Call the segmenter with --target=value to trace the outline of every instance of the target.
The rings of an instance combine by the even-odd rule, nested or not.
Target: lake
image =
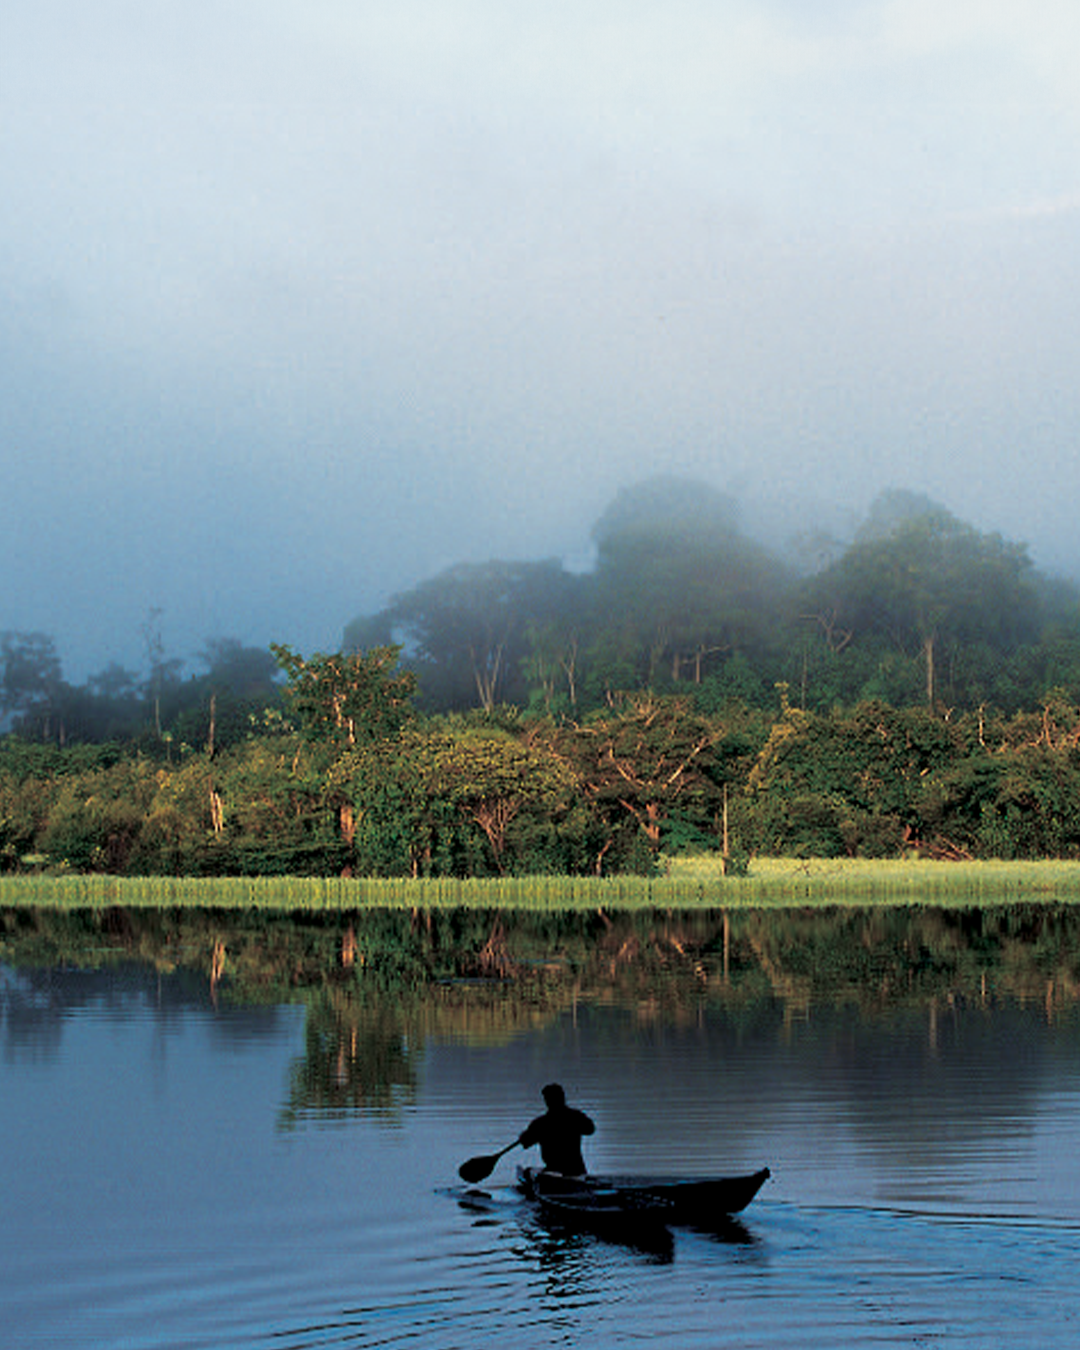
[[[1031,905],[946,913],[930,909],[612,915],[398,914],[247,916],[221,912],[0,912],[0,1195],[6,1256],[0,1268],[0,1317],[7,1347],[73,1345],[136,1350],[298,1350],[317,1347],[470,1347],[487,1338],[518,1346],[1076,1346],[1080,1334],[1080,911]],[[717,1175],[771,1167],[773,1176],[737,1224],[716,1233],[681,1230],[618,1242],[545,1223],[512,1186],[523,1151],[510,1152],[480,1189],[459,1182],[458,1164],[509,1143],[542,1107],[539,1087],[555,1079],[598,1123],[585,1152],[592,1171]]]

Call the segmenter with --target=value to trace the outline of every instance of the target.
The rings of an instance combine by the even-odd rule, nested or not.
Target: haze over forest
[[[0,438],[4,459],[0,631],[51,634],[72,683],[115,662],[145,672],[147,616],[159,609],[161,643],[190,670],[209,637],[334,651],[346,625],[457,563],[559,557],[576,569],[590,558],[590,531],[622,489],[663,476],[702,481],[740,501],[742,528],[778,548],[816,522],[848,542],[883,488],[923,493],[978,530],[1026,543],[1039,571],[1080,575],[1074,513],[1080,482],[1080,325],[1076,324],[1080,11],[1063,0],[828,0],[674,0],[666,6],[527,6],[512,0],[190,2],[188,6],[40,0],[6,15],[0,54]]]

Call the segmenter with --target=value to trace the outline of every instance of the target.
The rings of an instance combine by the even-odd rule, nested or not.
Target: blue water
[[[1080,1071],[1074,1037],[1036,1009],[960,1010],[931,1028],[917,1014],[867,1025],[853,1012],[809,1009],[801,1023],[742,1028],[714,1010],[679,1026],[634,1007],[583,1007],[530,1029],[408,1035],[400,1049],[407,1070],[397,1087],[372,1095],[371,1105],[295,1105],[296,1072],[309,1052],[303,1007],[215,1008],[206,988],[135,967],[108,975],[59,972],[34,980],[0,967],[0,1226],[0,1326],[5,1347],[74,1345],[132,1350],[304,1350],[310,1347],[472,1347],[493,1339],[512,1346],[1076,1346],[1080,1335]],[[460,1160],[505,1145],[539,1108],[538,1086],[557,1076],[598,1121],[589,1164],[597,1170],[696,1172],[773,1169],[774,1176],[728,1239],[676,1229],[669,1241],[635,1246],[545,1227],[510,1185],[521,1153],[508,1155],[480,1194],[468,1194],[455,1175]]]

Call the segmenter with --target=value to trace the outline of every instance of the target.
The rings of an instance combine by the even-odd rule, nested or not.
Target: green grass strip
[[[97,875],[55,877],[21,876],[0,878],[0,905],[37,908],[179,907],[308,911],[357,910],[367,908],[502,908],[537,911],[600,909],[676,909],[850,905],[889,905],[982,906],[1022,900],[1080,902],[1080,862],[970,862],[756,859],[746,877],[725,877],[716,856],[672,859],[665,875],[653,878],[631,876],[603,878],[542,876],[486,879],[242,878],[121,878]]]

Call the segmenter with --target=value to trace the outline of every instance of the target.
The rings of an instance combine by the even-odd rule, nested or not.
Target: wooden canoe
[[[768,1167],[748,1175],[718,1178],[669,1178],[593,1175],[582,1178],[567,1177],[531,1168],[518,1168],[519,1184],[523,1192],[550,1212],[568,1218],[576,1217],[593,1225],[627,1221],[710,1227],[721,1224],[747,1207],[770,1176]]]

